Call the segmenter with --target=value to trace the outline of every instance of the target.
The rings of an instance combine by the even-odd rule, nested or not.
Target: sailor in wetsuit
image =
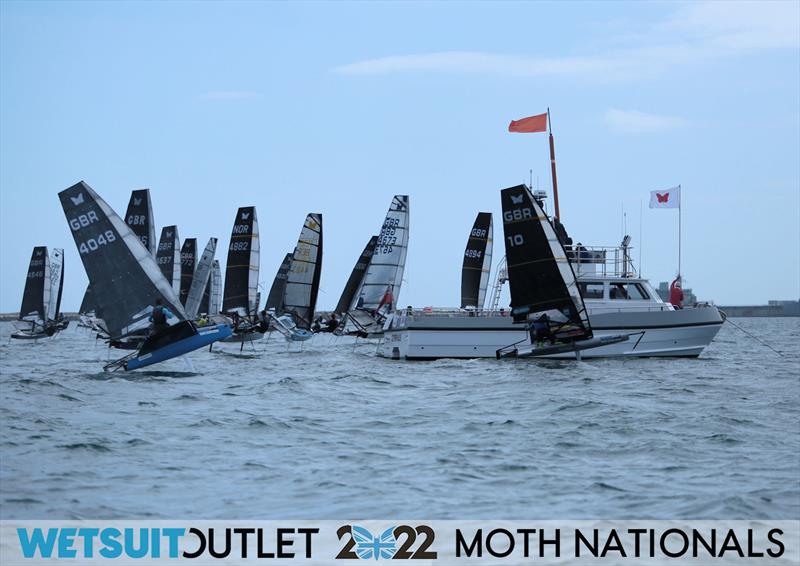
[[[157,334],[170,327],[167,322],[167,319],[174,316],[170,310],[162,305],[162,299],[157,298],[149,319],[153,323],[152,325],[151,334]]]
[[[549,340],[551,344],[555,344],[555,338],[550,328],[550,320],[548,315],[545,313],[534,321],[530,328],[531,340],[532,344],[537,342],[541,344],[546,340]]]

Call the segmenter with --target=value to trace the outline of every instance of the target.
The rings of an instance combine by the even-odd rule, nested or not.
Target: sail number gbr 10
[[[505,225],[515,222],[532,218],[533,216],[533,211],[528,207],[505,210],[503,216]],[[524,238],[522,234],[518,233],[516,234],[507,235],[506,238],[508,245],[512,247],[522,245],[524,242]],[[512,200],[515,200],[512,195]]]
[[[116,236],[113,230],[107,230],[94,237],[86,240],[78,244],[80,254],[87,254],[96,250],[101,246],[116,241]],[[82,214],[74,218],[69,219],[69,224],[72,230],[76,232],[83,228],[87,227],[94,223],[99,221],[97,214],[94,210],[90,210],[86,214]]]

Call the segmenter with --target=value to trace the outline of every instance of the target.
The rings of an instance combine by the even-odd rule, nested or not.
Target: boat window
[[[649,299],[649,295],[642,285],[637,283],[635,284],[631,283],[626,286],[629,297],[634,300],[645,300]]]
[[[627,285],[620,283],[612,283],[610,286],[610,299],[628,299],[630,298],[626,289]]]
[[[581,295],[584,299],[603,299],[604,295],[604,287],[603,283],[597,282],[579,282],[579,288]]]
[[[625,300],[631,299],[634,300],[644,300],[649,299],[649,295],[640,284],[628,283],[630,284],[620,283],[612,283],[610,287],[610,299]]]

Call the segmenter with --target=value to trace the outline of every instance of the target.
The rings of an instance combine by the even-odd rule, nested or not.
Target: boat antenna
[[[554,143],[549,106],[547,112],[549,135],[549,142],[551,165],[551,170],[553,189],[555,216],[560,221],[560,213],[557,186],[556,164],[555,157]]]

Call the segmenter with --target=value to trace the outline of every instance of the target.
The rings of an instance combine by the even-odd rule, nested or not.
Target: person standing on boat
[[[677,309],[681,309],[683,304],[684,296],[682,289],[681,278],[679,274],[673,281],[670,286],[669,297],[669,302]]]
[[[160,298],[157,298],[149,319],[152,323],[152,333],[157,334],[163,331],[169,327],[167,319],[174,316],[172,312],[168,308],[164,307]]]

